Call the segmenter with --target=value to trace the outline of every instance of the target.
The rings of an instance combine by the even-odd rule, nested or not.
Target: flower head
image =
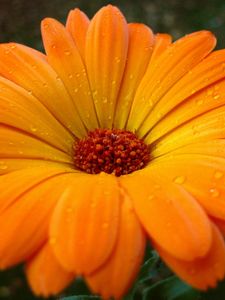
[[[98,11],[91,21],[78,9],[71,11],[65,27],[54,19],[46,18],[42,24],[42,33],[46,55],[25,46],[13,43],[0,45],[0,183],[1,187],[0,202],[0,268],[6,268],[21,262],[26,262],[26,274],[34,292],[45,296],[59,292],[76,276],[83,276],[94,293],[99,293],[106,299],[113,297],[118,300],[126,293],[138,273],[148,238],[171,269],[192,286],[204,290],[215,285],[217,281],[223,278],[225,271],[225,247],[223,236],[225,225],[224,179],[225,175],[225,107],[225,50],[211,52],[215,46],[215,38],[209,31],[200,31],[186,36],[173,43],[170,36],[165,34],[153,34],[150,28],[142,24],[128,24],[120,11],[115,7],[109,5]]]

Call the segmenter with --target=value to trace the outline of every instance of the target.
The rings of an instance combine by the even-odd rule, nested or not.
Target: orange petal
[[[72,158],[68,155],[56,149],[41,141],[13,128],[8,127],[0,125],[0,137],[1,135],[0,144],[0,155],[1,159],[8,158],[15,158],[22,159],[26,158],[31,159],[41,159],[51,161],[61,162],[65,163],[69,163],[73,166]]]
[[[170,90],[157,104],[150,115],[146,120],[142,127],[144,131],[148,131],[154,126],[147,138],[148,142],[153,142],[158,138],[191,119],[206,112],[222,105],[225,103],[225,86],[224,82],[225,74],[224,70],[225,66],[225,50],[221,50],[212,53],[188,73],[170,89]]]
[[[171,45],[172,37],[168,34],[162,34],[160,33],[155,35],[155,42],[152,55],[151,58],[151,64],[152,66],[155,62],[167,48]]]
[[[151,55],[154,42],[154,37],[152,32],[150,28],[142,24],[136,24],[132,23],[128,25],[129,33],[129,44],[126,65],[120,91],[118,97],[117,104],[115,112],[114,127],[124,129],[128,118],[128,117],[133,99],[137,88],[145,72],[148,65],[149,61]]]
[[[0,77],[0,123],[26,134],[51,145],[58,149],[71,154],[72,145],[74,141],[74,137],[66,130],[63,127],[39,101],[24,89],[4,78]]]
[[[47,18],[42,21],[42,35],[48,61],[53,68],[61,78],[71,97],[76,108],[77,114],[74,118],[79,117],[87,128],[89,130],[93,130],[98,127],[98,123],[90,89],[86,71],[78,50],[71,37],[62,24],[53,19]]]
[[[60,175],[60,170],[51,174],[51,170],[44,178],[39,176],[39,182],[31,181],[32,185],[30,188],[26,186],[27,178],[28,173],[19,173],[22,175],[20,179],[19,189],[14,192],[16,185],[18,188],[18,182],[14,187],[13,184],[16,178],[13,178],[13,173],[1,177],[2,181],[0,186],[4,186],[3,196],[1,193],[1,201],[0,224],[1,228],[0,235],[0,268],[5,268],[26,260],[29,257],[45,242],[48,237],[48,232],[50,217],[60,195],[63,189],[61,183],[65,175]]]
[[[92,20],[87,33],[86,46],[86,64],[97,114],[101,128],[111,128],[112,126],[116,102],[122,79],[127,57],[128,39],[128,30],[126,21],[118,8],[109,5],[99,10]]]
[[[181,187],[172,182],[170,182],[165,178],[164,174],[159,172],[154,169],[149,167],[144,170],[136,172],[129,176],[124,176],[120,177],[121,184],[127,191],[133,201],[135,210],[141,222],[151,237],[167,251],[172,255],[178,258],[189,261],[205,255],[209,249],[211,244],[211,230],[208,218],[204,211],[194,198]]]
[[[211,52],[215,45],[215,37],[209,32],[205,31],[201,31],[186,36],[180,39],[167,48],[157,60],[152,64],[150,63],[144,77],[139,86],[133,103],[127,128],[132,130],[137,129],[141,126],[145,119],[151,111],[154,106],[173,85],[183,76],[202,60],[206,56]],[[143,136],[146,132],[141,131],[140,134]]]
[[[54,115],[57,120],[77,137],[81,137],[85,135],[86,131],[77,113],[72,100],[66,90],[64,85],[59,77],[46,61],[45,61],[27,48],[17,44],[9,43],[11,44],[0,44],[0,74],[16,83],[27,90],[28,92],[32,94]]]
[[[88,28],[90,22],[87,16],[83,12],[76,8],[76,9],[70,11],[70,12],[67,19],[66,26],[67,31],[71,34],[72,37],[83,60],[85,60],[85,52],[86,36]]]
[[[119,196],[117,182],[115,176],[103,173],[98,175],[81,174],[71,178],[54,212],[51,222],[50,234],[52,242],[52,246],[57,257],[60,262],[67,270],[75,272],[77,274],[89,274],[95,270],[104,263],[111,253],[115,243],[117,235],[119,212]]]
[[[123,196],[121,211],[121,218],[117,243],[113,252],[108,261],[100,269],[90,276],[85,278],[93,291],[102,295],[104,299],[108,299],[112,297],[115,299],[122,299],[122,297],[128,290],[136,277],[140,267],[141,262],[142,262],[145,249],[145,236],[138,220],[133,210],[130,200],[125,193]]]
[[[48,297],[48,296],[57,294],[70,284],[70,282],[74,279],[75,275],[64,270],[58,262],[55,257],[50,246],[47,242],[38,252],[35,256],[30,259],[26,266],[26,275],[30,286],[33,291],[36,295],[41,296]]]
[[[43,167],[42,171],[46,168],[55,169],[60,169],[60,170],[64,169],[68,171],[73,172],[76,170],[72,169],[71,168],[69,164],[68,166],[68,163],[57,162],[44,160],[43,159],[35,158],[27,159],[29,158],[5,158],[0,160],[0,175],[7,174],[14,171],[22,170],[26,170],[34,168],[38,168]]]
[[[211,217],[212,222],[215,224],[223,236],[224,238],[225,236],[225,219],[221,220],[223,219],[219,219],[217,218]]]
[[[179,260],[168,253],[155,243],[153,243],[155,247],[159,254],[168,266],[180,277],[189,284],[194,287],[198,289],[205,290],[210,287],[215,287],[218,280],[224,279],[225,271],[225,246],[223,238],[216,226],[213,226],[212,230],[213,234],[212,244],[209,251],[205,257],[190,262]]]
[[[155,147],[154,156],[159,156],[175,150],[182,147],[187,146],[191,144],[211,141],[215,139],[223,139],[225,136],[224,126],[225,116],[225,106],[222,105],[218,107],[210,110],[190,120],[179,126],[164,136],[155,143],[154,144]],[[164,126],[170,127],[169,123],[165,122]],[[149,139],[146,139],[146,143],[150,143]],[[176,122],[176,119],[173,119],[172,123]],[[188,113],[186,115],[192,111],[188,109]],[[152,131],[152,136],[156,133]],[[193,107],[193,113],[195,110]]]
[[[224,184],[225,170],[225,149],[224,151],[225,144],[223,140],[219,141],[218,139],[217,143],[210,142],[193,145],[179,149],[179,152],[160,158],[155,161],[153,168],[157,173],[159,169],[167,178],[169,184],[174,182],[181,185],[189,192],[193,195],[208,214],[215,217],[225,219],[225,204],[224,200],[225,196],[225,188]],[[224,157],[217,157],[219,152],[220,156],[223,152]]]

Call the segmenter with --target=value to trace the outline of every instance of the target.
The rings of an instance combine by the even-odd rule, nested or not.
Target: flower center
[[[87,137],[79,140],[74,143],[74,163],[77,168],[91,174],[97,174],[101,172],[113,173],[117,176],[128,174],[145,167],[150,160],[150,156],[149,147],[145,144],[143,140],[138,138],[135,134],[129,131],[117,129],[96,129],[96,130],[89,132]]]

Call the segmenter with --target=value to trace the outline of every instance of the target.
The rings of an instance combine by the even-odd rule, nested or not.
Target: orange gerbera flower
[[[203,289],[214,286],[218,280],[223,278],[225,271],[225,246],[222,234],[225,230],[225,128],[225,49],[211,53],[216,43],[215,37],[208,31],[201,31],[185,36],[172,44],[169,34],[155,34],[144,24],[128,24],[119,10],[111,5],[101,8],[90,22],[86,16],[77,9],[71,11],[67,20],[66,28],[54,19],[45,19],[41,25],[46,55],[24,46],[13,43],[0,45],[0,168],[1,175],[0,214],[0,265],[2,269],[25,261],[28,280],[34,292],[45,296],[59,292],[77,275],[83,275],[94,294],[99,292],[105,300],[112,296],[118,299],[125,294],[136,276],[143,258],[146,239],[150,238],[152,243],[164,261],[184,280],[196,288]]]

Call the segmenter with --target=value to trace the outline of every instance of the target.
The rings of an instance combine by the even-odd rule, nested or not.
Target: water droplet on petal
[[[218,94],[214,96],[213,97],[214,100],[218,100],[220,97],[220,95]]]
[[[116,63],[120,63],[121,59],[119,57],[115,57],[115,61]]]
[[[36,132],[37,130],[37,129],[33,124],[32,126],[31,124],[30,129],[32,132]]]
[[[0,170],[6,170],[8,167],[5,163],[4,161],[0,161]]]
[[[65,50],[64,52],[66,56],[67,54],[67,56],[71,55],[71,52],[69,50]]]
[[[215,188],[211,188],[210,191],[211,196],[214,198],[218,197],[220,194],[220,192]]]
[[[202,105],[204,102],[204,100],[202,99],[197,99],[196,102],[197,105]]]
[[[107,97],[102,97],[102,101],[105,105],[108,101]]]
[[[223,177],[224,175],[222,172],[218,171],[217,170],[214,174],[214,177],[217,179],[219,179]]]
[[[183,184],[184,183],[186,179],[185,176],[178,176],[173,179],[174,183],[181,184]]]

